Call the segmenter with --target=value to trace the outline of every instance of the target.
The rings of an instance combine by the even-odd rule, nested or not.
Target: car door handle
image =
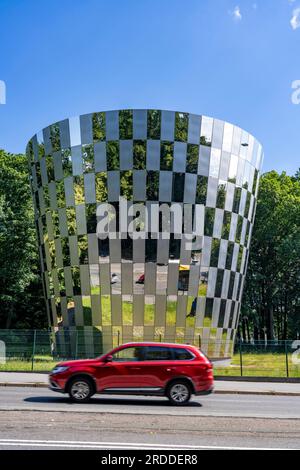
[[[172,372],[171,371],[175,370],[175,367],[168,367],[170,368],[166,368],[167,373],[168,372]]]
[[[129,366],[128,366],[130,369],[135,370],[141,370],[141,367]]]

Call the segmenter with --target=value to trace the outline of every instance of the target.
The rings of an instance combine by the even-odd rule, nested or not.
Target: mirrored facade
[[[162,110],[122,110],[87,114],[55,123],[34,136],[28,144],[27,151],[43,280],[49,324],[74,355],[79,347],[88,356],[93,356],[123,342],[147,340],[201,344],[203,350],[212,357],[228,357],[231,353],[238,322],[254,218],[260,170],[263,156],[261,146],[250,134],[231,124],[204,116]],[[156,233],[151,233],[143,226],[144,236],[133,239],[121,228],[120,211],[120,196],[130,205],[159,214]],[[108,203],[115,209],[117,230],[123,235],[113,239],[97,237],[98,209]],[[162,237],[163,207],[182,218],[181,229],[174,229],[171,218],[168,237]]]

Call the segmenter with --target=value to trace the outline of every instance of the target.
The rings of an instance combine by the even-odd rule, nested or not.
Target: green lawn
[[[286,377],[286,358],[285,354],[279,353],[261,353],[257,354],[253,353],[244,353],[242,357],[243,369],[243,376],[280,377]],[[240,354],[235,354],[231,362],[231,366],[227,367],[221,367],[215,366],[214,371],[215,375],[226,376],[241,376],[240,359]],[[291,359],[291,355],[289,355],[288,365],[290,377],[300,377],[300,365],[294,365]]]
[[[269,353],[253,354],[245,353],[243,356],[243,376],[250,376],[273,377],[286,377],[286,362],[284,354],[275,354]],[[215,365],[214,370],[215,375],[224,376],[240,376],[240,363],[239,354],[235,354],[231,362],[231,366],[226,367],[222,367]],[[0,371],[32,371],[32,364],[31,360],[23,360],[11,359],[5,364],[0,364]],[[50,356],[37,356],[33,364],[33,371],[40,372],[47,372],[51,370],[59,360],[52,360]],[[290,356],[289,359],[289,377],[300,377],[300,365],[293,365]]]
[[[10,359],[4,364],[0,364],[0,371],[32,371],[32,360],[26,360]],[[40,372],[48,372],[60,361],[54,360],[49,356],[45,356],[42,358],[37,358],[33,363],[33,371]]]

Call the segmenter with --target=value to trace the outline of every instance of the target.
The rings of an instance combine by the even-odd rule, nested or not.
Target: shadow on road
[[[160,400],[124,398],[112,398],[102,397],[96,398],[94,397],[90,399],[89,403],[81,404],[86,406],[99,404],[100,405],[120,405],[153,406],[162,406],[166,407],[170,406],[173,407],[169,401],[162,399]],[[54,404],[63,403],[76,406],[79,404],[72,402],[69,398],[65,397],[54,397],[37,396],[33,397],[29,397],[24,399],[25,402],[36,403],[56,403]],[[202,403],[192,401],[183,407],[202,407]]]

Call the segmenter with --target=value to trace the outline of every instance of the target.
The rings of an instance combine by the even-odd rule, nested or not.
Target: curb
[[[43,383],[36,382],[32,383],[28,382],[23,383],[17,382],[2,382],[1,384],[0,382],[0,387],[20,387],[41,388],[48,388],[48,384],[41,382]]]
[[[224,381],[231,382],[229,381],[242,382],[249,382],[280,383],[300,383],[300,377],[289,377],[291,378],[281,377],[249,376],[226,376],[214,375],[214,380],[217,381]]]
[[[300,396],[300,392],[284,392],[280,391],[278,392],[270,390],[271,391],[255,391],[251,390],[251,391],[244,390],[238,391],[240,390],[214,390],[213,394],[222,394],[226,395],[230,394],[243,395],[248,395],[283,396],[296,396],[294,397]],[[0,382],[0,387],[7,387],[30,388],[48,388],[48,384],[36,382],[32,383],[28,382],[24,383],[17,382],[15,383],[9,382]]]

